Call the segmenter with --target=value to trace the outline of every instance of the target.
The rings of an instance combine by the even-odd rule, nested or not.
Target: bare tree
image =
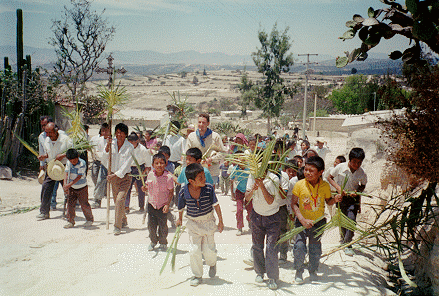
[[[52,27],[54,35],[50,40],[49,44],[55,47],[57,59],[54,69],[56,75],[63,84],[70,90],[73,101],[78,101],[80,97],[84,94],[86,81],[90,79],[94,70],[99,64],[101,56],[105,49],[107,42],[113,38],[115,32],[115,28],[109,25],[108,21],[103,18],[104,9],[100,14],[91,10],[91,5],[92,1],[86,0],[70,0],[72,7],[64,6],[64,14],[62,20],[54,20]]]

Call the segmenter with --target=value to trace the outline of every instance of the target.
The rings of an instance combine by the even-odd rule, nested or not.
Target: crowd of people
[[[127,226],[133,187],[136,188],[139,212],[147,212],[150,245],[148,250],[166,250],[168,242],[168,219],[172,226],[182,226],[184,211],[187,219],[186,226],[191,240],[190,264],[193,274],[190,284],[195,287],[202,282],[203,270],[203,257],[209,268],[209,277],[215,277],[217,260],[214,233],[223,231],[224,225],[220,204],[215,191],[228,195],[236,202],[236,235],[242,235],[246,219],[252,237],[251,258],[244,261],[253,266],[256,273],[256,282],[263,283],[265,273],[268,278],[267,287],[276,290],[279,276],[279,263],[286,262],[290,242],[277,243],[280,236],[288,231],[292,226],[305,228],[294,238],[293,259],[296,272],[294,281],[298,284],[303,282],[306,254],[309,258],[308,270],[311,280],[315,280],[322,252],[321,235],[316,237],[316,230],[326,223],[325,206],[331,207],[338,202],[342,212],[354,222],[360,209],[360,193],[366,188],[367,176],[361,167],[365,154],[362,148],[352,148],[347,159],[341,155],[336,158],[332,167],[325,165],[326,156],[330,151],[324,139],[318,137],[314,148],[307,139],[299,141],[285,137],[237,134],[234,138],[222,137],[210,128],[210,116],[202,112],[198,117],[198,127],[191,126],[180,130],[180,123],[175,121],[171,123],[181,132],[169,134],[161,141],[150,132],[130,132],[127,125],[120,123],[115,126],[113,138],[108,124],[102,124],[98,135],[89,139],[92,145],[90,173],[94,188],[90,203],[87,183],[88,157],[73,148],[71,139],[47,116],[41,118],[42,132],[39,137],[39,153],[40,167],[47,172],[40,176],[42,185],[40,214],[36,218],[43,220],[50,218],[50,210],[57,206],[51,202],[56,192],[56,184],[61,183],[64,189],[67,224],[63,228],[75,227],[75,208],[78,202],[86,219],[85,228],[94,223],[92,210],[101,207],[103,197],[111,198],[107,192],[107,181],[110,185],[115,206],[114,235],[120,235]],[[270,141],[275,141],[271,159],[283,165],[267,166],[261,177],[255,177],[244,163],[236,160],[250,154],[261,153],[270,146]],[[341,243],[346,244],[351,242],[354,234],[352,230],[342,228]],[[345,254],[351,256],[355,254],[351,248],[345,248]],[[171,213],[174,206],[178,211],[178,218]]]

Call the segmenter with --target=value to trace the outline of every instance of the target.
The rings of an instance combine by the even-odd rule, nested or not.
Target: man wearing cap
[[[186,151],[190,148],[198,148],[203,152],[203,156],[207,153],[201,164],[206,165],[210,172],[212,176],[213,180],[215,184],[211,184],[214,186],[218,183],[220,171],[219,166],[220,161],[222,158],[221,152],[227,152],[224,146],[221,138],[219,134],[213,131],[208,127],[210,123],[210,116],[206,113],[201,113],[198,117],[198,129],[192,133],[188,135],[185,151]]]
[[[40,213],[37,217],[37,219],[42,220],[49,219],[50,204],[51,198],[56,181],[62,181],[64,178],[64,174],[59,172],[65,171],[63,165],[66,164],[65,152],[72,147],[72,141],[66,134],[58,132],[58,129],[53,122],[49,122],[45,126],[46,137],[44,141],[44,154],[40,154],[38,158],[40,162],[44,161],[48,161],[47,170],[47,174],[42,184]]]
[[[325,160],[326,155],[330,152],[330,150],[327,146],[327,144],[322,137],[318,137],[316,140],[316,145],[314,149],[323,160]],[[326,143],[326,147],[325,145]]]

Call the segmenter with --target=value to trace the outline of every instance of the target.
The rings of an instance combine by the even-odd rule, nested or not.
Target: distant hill
[[[184,71],[188,72],[208,70],[216,70],[225,69],[230,70],[243,69],[244,65],[249,71],[255,69],[251,55],[230,55],[218,52],[214,53],[202,53],[195,51],[185,51],[173,53],[162,53],[146,50],[141,51],[114,51],[112,54],[115,59],[114,64],[118,67],[122,66],[132,74],[146,75],[174,73]],[[389,59],[386,54],[380,53],[372,53],[366,61],[362,62],[355,62],[341,69],[335,68],[335,58],[328,55],[312,56],[312,62],[318,62],[310,67],[314,72],[329,75],[351,74],[353,68],[355,68],[359,74],[371,74],[400,73],[401,65],[401,61],[394,61]],[[33,67],[42,67],[47,69],[51,69],[56,58],[54,49],[46,49],[24,46],[24,55],[31,55]],[[16,50],[14,46],[0,46],[0,58],[7,56],[11,65],[16,64]],[[303,57],[295,56],[295,64],[290,71],[295,72],[304,72],[306,67],[303,63]],[[101,66],[106,68],[106,62],[104,59]],[[0,63],[0,69],[3,69],[3,63]]]

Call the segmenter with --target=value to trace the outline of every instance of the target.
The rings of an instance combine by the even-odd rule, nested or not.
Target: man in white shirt
[[[133,160],[131,168],[131,175],[133,175],[130,187],[128,191],[127,196],[125,202],[125,206],[126,212],[130,212],[129,211],[130,198],[133,185],[135,182],[137,187],[138,192],[139,212],[145,212],[145,193],[142,189],[143,183],[141,179],[140,174],[144,175],[144,180],[146,180],[146,174],[150,171],[151,167],[151,155],[148,149],[144,146],[140,144],[140,140],[138,136],[134,131],[128,136],[127,140],[133,145],[134,149],[133,156],[134,154],[135,159],[139,165],[141,171],[140,172],[137,166]]]
[[[332,151],[327,147],[327,143],[325,142],[323,138],[319,137],[316,141],[316,145],[314,149],[324,161],[327,154],[328,153]]]
[[[190,148],[198,148],[202,151],[203,155],[207,152],[206,158],[200,163],[203,165],[207,165],[210,172],[213,180],[215,184],[211,184],[215,186],[219,181],[220,170],[219,167],[220,162],[223,158],[221,151],[222,152],[227,152],[224,146],[221,138],[219,134],[213,131],[209,128],[210,122],[210,116],[206,113],[200,113],[198,117],[198,129],[194,132],[188,135],[185,151],[186,151]]]
[[[92,180],[96,175],[96,181],[94,190],[93,195],[93,202],[91,205],[92,209],[101,207],[101,202],[104,196],[106,196],[107,180],[107,169],[102,163],[102,159],[104,151],[107,141],[107,139],[111,137],[111,132],[107,123],[102,123],[100,130],[100,136],[96,136],[91,139],[92,145],[93,145],[92,156],[94,160],[92,167]]]
[[[247,202],[252,200],[253,210],[251,214],[252,240],[252,252],[254,263],[254,268],[257,275],[255,281],[259,283],[263,283],[264,273],[266,273],[269,279],[268,283],[268,287],[273,290],[277,289],[277,281],[279,277],[279,270],[278,253],[279,249],[277,242],[280,231],[280,215],[279,210],[281,199],[279,189],[279,177],[269,171],[265,179],[255,179],[250,174],[247,184],[247,190],[245,194],[245,198]],[[266,256],[264,256],[264,241],[267,240],[266,251]]]
[[[170,149],[170,156],[168,160],[170,162],[174,164],[175,169],[180,165],[179,160],[180,162],[181,158],[183,151],[183,145],[184,139],[181,135],[177,134],[180,129],[181,125],[178,121],[173,121],[171,122],[178,130],[176,135],[168,135],[164,141],[163,142],[163,146],[168,146]]]
[[[70,138],[64,133],[60,133],[57,128],[53,122],[50,122],[45,125],[45,129],[46,137],[44,141],[43,148],[43,153],[45,154],[40,154],[38,158],[40,162],[49,162],[55,159],[61,161],[65,165],[67,161],[65,157],[65,153],[68,149],[72,147],[72,142]],[[49,219],[50,203],[56,181],[51,179],[47,173],[45,179],[42,185],[41,196],[41,200],[40,213],[37,217],[38,220],[42,220]]]
[[[361,201],[360,196],[355,193],[358,192],[363,192],[367,182],[367,176],[361,166],[365,156],[364,150],[361,148],[353,148],[349,154],[349,161],[347,162],[341,163],[331,170],[330,174],[328,177],[328,182],[336,189],[338,193],[342,194],[343,198],[340,204],[340,208],[343,213],[344,214],[355,222],[357,214],[361,209]],[[342,229],[342,234],[343,244],[351,242],[354,235],[353,231],[343,228]],[[350,246],[350,248],[344,248],[346,255],[353,257],[354,253]],[[341,187],[345,184],[345,186],[342,193]],[[346,191],[351,193],[346,195]]]
[[[103,153],[103,157],[101,160],[108,171],[107,181],[111,183],[115,207],[115,213],[114,234],[119,236],[122,228],[128,225],[125,210],[125,201],[131,182],[131,176],[129,175],[133,161],[132,156],[134,149],[133,145],[129,143],[127,139],[128,131],[128,127],[123,123],[118,123],[115,128],[115,138],[113,139],[109,138]],[[111,168],[109,168],[109,156],[110,144],[111,146],[111,153],[112,157]]]

